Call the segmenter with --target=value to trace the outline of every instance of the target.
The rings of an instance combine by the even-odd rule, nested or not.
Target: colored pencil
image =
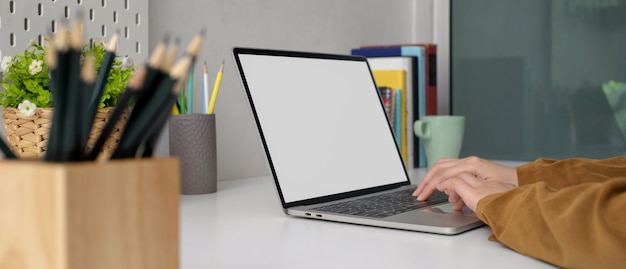
[[[208,111],[209,101],[208,85],[208,70],[206,62],[204,62],[203,69],[203,100],[202,113],[207,115]]]
[[[187,84],[187,92],[186,96],[187,100],[187,111],[186,109],[187,114],[192,114],[193,112],[193,100],[194,74],[194,66],[193,62],[189,70]]]
[[[186,103],[185,104],[185,114],[189,114],[193,113],[193,88],[195,65],[196,61],[203,42],[204,36],[207,30],[202,29],[199,33],[195,35],[189,44],[186,49],[186,54],[192,57],[188,72],[187,91],[188,92],[184,93]]]
[[[224,66],[224,62],[222,62],[222,63],[216,77],[212,94],[208,110],[208,114],[213,114],[214,112],[216,101],[221,84],[221,82],[223,74]]]

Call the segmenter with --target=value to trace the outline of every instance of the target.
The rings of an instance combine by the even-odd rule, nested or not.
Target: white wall
[[[433,42],[433,0],[389,1],[326,0],[310,1],[276,0],[233,0],[211,1],[189,0],[151,0],[150,5],[150,45],[154,45],[167,33],[178,35],[186,42],[203,27],[207,29],[206,41],[200,56],[201,61],[207,60],[212,78],[221,60],[226,60],[224,78],[216,107],[218,150],[218,179],[223,180],[270,174],[261,143],[232,57],[231,48],[237,46],[349,54],[351,49],[360,45],[394,43]],[[200,95],[195,95],[194,108],[200,108]],[[162,143],[161,150],[167,151],[166,143]],[[196,75],[201,70],[198,64]],[[195,87],[201,87],[198,80]]]

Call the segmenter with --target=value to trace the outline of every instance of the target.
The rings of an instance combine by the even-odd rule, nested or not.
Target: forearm
[[[538,159],[531,163],[517,167],[517,173],[518,181],[520,186],[542,181],[547,183],[551,186],[558,189],[583,183],[602,182],[608,179],[626,175],[626,156],[612,158],[599,160],[579,158],[574,158],[562,160],[544,159]]]
[[[600,183],[586,183],[559,190],[542,182],[523,186],[507,192],[487,196],[478,202],[477,214],[493,231],[493,239],[523,254],[543,260],[562,267],[603,268],[626,268],[626,259],[623,255],[626,251],[626,195],[626,177],[619,177]]]

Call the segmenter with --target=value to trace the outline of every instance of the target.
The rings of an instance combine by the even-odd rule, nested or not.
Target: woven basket
[[[49,132],[52,122],[53,112],[53,108],[36,108],[34,116],[24,116],[17,108],[3,108],[3,115],[4,125],[8,143],[19,158],[40,158],[44,156],[48,140]],[[106,125],[110,114],[112,114],[114,107],[100,108],[96,113],[93,125],[87,145],[88,152],[93,147],[102,130]],[[126,111],[120,118],[111,134],[107,140],[101,152],[112,153],[116,146],[121,136],[123,125],[126,121],[128,116],[128,111]]]

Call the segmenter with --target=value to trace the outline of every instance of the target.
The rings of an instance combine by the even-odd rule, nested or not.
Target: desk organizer
[[[25,269],[115,269],[133,268],[170,269],[179,267],[179,241],[178,237],[180,178],[179,160],[172,158],[157,159],[138,159],[115,161],[104,163],[87,162],[75,163],[49,163],[33,161],[0,161],[0,241],[0,268]]]

